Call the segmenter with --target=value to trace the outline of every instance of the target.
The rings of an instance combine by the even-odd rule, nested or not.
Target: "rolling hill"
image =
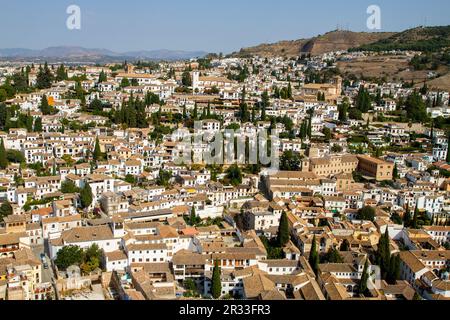
[[[438,26],[434,27],[418,27],[394,34],[387,38],[370,43],[356,46],[351,50],[366,51],[380,51],[403,50],[424,51],[435,52],[450,47],[450,26]]]
[[[388,38],[394,34],[392,33],[372,33],[345,31],[336,30],[310,39],[302,39],[290,41],[282,41],[272,44],[263,44],[253,47],[241,49],[235,56],[240,56],[257,55],[265,57],[278,56],[297,56],[302,53],[309,53],[313,55],[318,55],[332,51],[343,50],[347,50],[351,48],[357,47],[384,39]]]
[[[318,55],[329,52],[342,50],[359,51],[380,51],[403,50],[427,51],[434,52],[446,48],[450,48],[450,26],[436,26],[434,27],[419,27],[396,33],[394,32],[376,32],[372,33],[345,31],[337,30],[309,39],[303,39],[288,41],[282,41],[271,44],[263,44],[256,46],[242,49],[233,55],[243,57],[251,55],[256,55],[265,57],[278,56],[297,56],[302,53],[308,53],[312,55]]]

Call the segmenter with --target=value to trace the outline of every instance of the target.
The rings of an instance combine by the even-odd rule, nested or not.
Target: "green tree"
[[[375,217],[375,210],[373,207],[367,206],[358,211],[358,219],[363,220],[374,221]]]
[[[120,87],[124,88],[130,86],[130,82],[128,78],[125,77],[121,80]]]
[[[0,221],[4,220],[2,219],[12,214],[13,213],[13,209],[11,205],[7,200],[6,202],[2,203],[2,205],[0,207]]]
[[[382,278],[385,279],[389,271],[391,258],[390,247],[390,240],[388,230],[386,227],[386,232],[381,236],[377,247],[376,256],[376,261],[379,266],[380,266]]]
[[[389,265],[389,269],[386,276],[386,280],[389,284],[393,284],[397,283],[395,282],[400,279],[400,257],[397,253],[397,255],[391,257]]]
[[[222,291],[221,276],[221,269],[219,265],[219,261],[216,260],[214,265],[212,279],[212,283],[211,287],[212,297],[215,299],[219,299],[221,296]]]
[[[34,123],[34,127],[33,131],[36,132],[42,132],[43,128],[42,127],[42,119],[41,117],[37,117]]]
[[[348,240],[346,239],[344,239],[340,247],[340,251],[344,252],[349,251],[350,247],[350,244]]]
[[[189,70],[185,70],[182,75],[182,82],[183,86],[189,87],[192,86],[192,81],[191,76]]]
[[[8,97],[8,95],[5,89],[1,88],[0,89],[0,102],[6,101]]]
[[[446,162],[449,163],[450,163],[450,136],[448,136],[447,139],[448,140],[447,145],[447,153]]]
[[[50,115],[52,113],[52,109],[49,104],[48,101],[47,96],[45,95],[43,95],[41,100],[40,109],[44,116],[45,115]]]
[[[329,263],[342,263],[344,262],[343,257],[342,257],[337,249],[333,247],[331,247],[326,254],[324,260]]]
[[[289,229],[288,220],[286,212],[283,211],[281,216],[280,219],[277,239],[279,247],[283,247],[288,243],[290,238],[289,233]]]
[[[80,192],[79,188],[76,186],[74,182],[70,180],[65,180],[67,181],[62,182],[61,187],[61,192],[65,194],[78,193]]]
[[[311,114],[308,120],[307,127],[307,136],[311,138],[312,136],[312,114]]]
[[[405,228],[407,228],[411,227],[411,215],[409,211],[409,209],[407,209],[404,214],[403,219],[403,223]]]
[[[64,246],[64,247],[60,249],[57,253],[57,255],[55,261],[56,266],[61,270],[65,270],[69,267],[73,265],[78,265],[78,266],[83,262],[84,256],[83,250],[80,247],[76,246]]]
[[[56,80],[58,81],[67,80],[68,78],[68,77],[67,73],[63,64],[62,64],[57,68],[56,75]]]
[[[198,110],[197,103],[195,103],[192,117],[194,121],[197,120],[198,120]]]
[[[242,172],[238,165],[234,164],[227,169],[226,173],[226,177],[229,181],[231,185],[236,186],[240,185],[242,182]]]
[[[7,154],[4,144],[4,143],[3,139],[0,139],[1,140],[0,145],[0,169],[6,169],[8,165]]]
[[[292,150],[288,150],[284,152],[283,153],[280,160],[280,170],[287,171],[297,171],[300,169],[301,163],[301,158],[299,153],[291,151]]]
[[[397,164],[394,165],[393,174],[393,179],[395,180],[399,178],[399,176]]]
[[[93,158],[96,162],[97,161],[101,160],[103,155],[102,154],[100,147],[100,145],[98,135],[96,138],[94,150],[93,154]]]
[[[270,105],[270,98],[268,93],[266,89],[261,96],[261,113],[260,120],[262,121],[266,121],[266,111],[267,109]]]
[[[99,75],[98,83],[106,82],[107,81],[107,77],[106,73],[102,70]]]
[[[94,243],[84,251],[83,258],[83,262],[82,262],[80,267],[84,274],[88,274],[92,272],[101,266],[102,255],[103,257],[102,251],[97,244]]]
[[[6,155],[7,153],[7,159],[8,163],[25,163],[26,161],[24,154],[21,151],[17,150],[7,150]]]
[[[415,122],[426,122],[428,118],[428,115],[426,109],[426,105],[422,98],[422,97],[418,92],[414,91],[414,93],[409,96],[408,97],[405,104],[405,108],[407,115],[408,119],[409,119]]]
[[[328,142],[330,141],[332,137],[332,133],[330,129],[328,127],[324,127],[322,133],[323,133],[325,137],[325,141]]]
[[[196,211],[195,206],[192,206],[190,217],[189,221],[192,226],[195,226],[197,223],[199,219],[198,218],[196,214]]]
[[[367,284],[369,278],[368,269],[368,260],[366,260],[363,270],[359,286],[359,294],[363,295],[367,295],[368,291]]]
[[[103,111],[103,105],[102,101],[96,98],[97,99],[92,100],[90,104],[89,105],[88,111],[95,113],[99,113]]]
[[[134,176],[130,174],[127,174],[125,177],[125,182],[132,184],[132,185],[136,183],[136,180]]]
[[[170,180],[172,177],[172,172],[163,170],[161,169],[159,172],[159,173],[156,183],[160,186],[168,187],[169,185]]]
[[[317,246],[316,241],[316,236],[314,235],[312,240],[310,253],[309,256],[309,260],[308,260],[311,267],[316,275],[317,276],[318,275],[319,267],[319,258]]]
[[[419,214],[419,210],[417,206],[416,206],[413,217],[411,228],[416,229],[420,228],[419,227],[418,222]]]
[[[81,189],[80,196],[80,200],[82,208],[85,209],[89,207],[92,203],[93,201],[93,197],[92,190],[89,184],[90,183],[85,183],[84,187]]]
[[[26,127],[28,132],[33,132],[33,117],[31,115],[27,115],[26,118]]]
[[[347,116],[350,105],[349,106],[348,98],[346,97],[341,105],[340,105],[338,109],[339,113],[338,117],[339,121],[344,122],[345,122],[348,120]]]
[[[40,66],[39,69],[36,79],[36,87],[39,89],[43,89],[50,88],[52,84],[53,80],[53,75],[49,67],[48,66],[47,62],[45,62],[44,67]]]
[[[350,108],[348,113],[348,117],[351,119],[356,120],[362,120],[362,112],[356,108]]]
[[[357,95],[355,105],[356,109],[357,109],[363,113],[364,113],[368,112],[371,106],[371,98],[369,92],[362,86],[361,86]]]

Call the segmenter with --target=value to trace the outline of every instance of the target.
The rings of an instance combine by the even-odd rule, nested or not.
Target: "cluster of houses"
[[[239,107],[244,99],[250,111],[261,103],[261,95],[267,91],[271,97],[265,111],[267,117],[284,117],[292,121],[295,138],[282,137],[277,146],[280,157],[289,151],[299,155],[298,170],[272,172],[263,168],[257,173],[244,172],[238,184],[231,184],[227,176],[228,164],[219,172],[203,163],[192,165],[178,164],[177,159],[187,137],[193,137],[192,131],[164,135],[160,142],[153,138],[154,125],[141,129],[111,125],[109,117],[84,113],[81,99],[68,98],[78,83],[72,79],[54,82],[52,87],[17,96],[5,102],[42,121],[42,129],[35,133],[23,128],[13,128],[0,134],[5,149],[23,154],[23,163],[11,161],[0,172],[0,197],[3,208],[11,208],[0,226],[0,300],[40,300],[57,298],[65,288],[94,287],[91,274],[82,276],[76,266],[66,271],[65,278],[54,262],[62,248],[74,246],[87,250],[96,244],[102,253],[100,277],[105,288],[113,289],[120,299],[186,299],[212,296],[213,268],[220,266],[221,296],[243,299],[270,300],[298,299],[303,300],[376,300],[449,299],[450,180],[442,173],[450,168],[446,163],[448,138],[443,130],[393,122],[366,125],[367,134],[361,142],[352,138],[367,121],[351,119],[339,122],[339,106],[346,97],[352,106],[362,85],[371,93],[382,92],[382,103],[372,105],[373,114],[386,114],[397,110],[397,99],[413,92],[396,83],[374,84],[360,80],[346,86],[338,75],[326,83],[305,83],[307,69],[319,70],[328,66],[330,55],[310,59],[306,64],[281,58],[237,58],[211,59],[209,68],[203,68],[197,61],[161,63],[156,71],[127,64],[117,71],[112,66],[67,68],[68,78],[84,76],[80,82],[87,104],[97,98],[114,110],[131,97],[144,97],[149,91],[164,103],[146,105],[147,117],[159,111],[165,114],[200,113],[207,108],[222,120],[204,118],[201,130],[218,134],[233,124],[239,124],[241,136],[250,136],[264,128],[281,135],[286,132],[286,124],[259,119],[242,122]],[[375,257],[381,237],[388,233],[390,254],[400,257],[399,276],[394,283],[378,278]],[[375,157],[354,150],[395,145],[400,150],[410,144],[412,133],[421,134],[416,140],[424,152],[390,151]],[[428,110],[432,117],[448,116],[448,93],[427,92],[423,98],[435,99],[438,94],[443,104]],[[403,217],[415,211],[431,223],[420,228],[403,225]],[[288,222],[289,241],[281,246],[275,258],[273,251],[285,215]],[[53,115],[43,115],[40,109],[43,95],[58,112]],[[193,143],[192,155],[201,154],[209,149],[208,142]],[[73,130],[63,124],[73,121],[92,125],[84,130]],[[289,98],[272,97],[276,90],[289,87],[293,90]],[[334,250],[339,251],[340,261],[330,263],[322,258]],[[374,217],[366,220],[360,216],[361,208],[373,208]],[[307,137],[301,137],[301,126],[309,120],[311,131]],[[37,66],[28,75],[29,85],[36,85]],[[361,295],[362,280],[366,275],[369,294]],[[86,205],[82,192],[88,188],[93,201]],[[316,249],[322,260],[315,266],[310,263]],[[324,142],[326,128],[332,132],[331,140]],[[189,280],[195,284],[195,293],[185,285]],[[187,71],[191,85],[182,84]],[[235,77],[243,72],[246,78],[239,82]],[[94,157],[98,149],[104,156],[100,159]],[[179,90],[189,86],[190,92]],[[107,81],[98,81],[103,74]]]

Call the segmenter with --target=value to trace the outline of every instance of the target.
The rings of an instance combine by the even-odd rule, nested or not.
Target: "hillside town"
[[[99,64],[1,62],[0,71],[0,300],[197,300],[202,299],[249,300],[450,300],[450,155],[448,151],[450,127],[449,92],[429,87],[426,81],[435,77],[431,72],[420,84],[405,80],[365,79],[339,70],[336,63],[375,53],[339,51],[315,56],[302,54],[297,57],[239,57],[211,54],[203,58],[172,62],[125,61],[121,63]],[[244,156],[210,161],[204,155],[211,151],[212,137],[234,131],[234,138],[228,146],[243,145]],[[267,141],[258,140],[253,161],[249,161],[258,132],[269,132]],[[410,51],[406,53],[414,62],[422,53]],[[268,154],[277,164],[262,161],[262,154]]]

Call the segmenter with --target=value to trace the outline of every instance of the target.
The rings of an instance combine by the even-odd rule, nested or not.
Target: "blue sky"
[[[409,0],[322,0],[318,1],[288,0],[140,0],[119,1],[115,0],[41,0],[37,1],[21,0],[0,0],[0,48],[23,48],[40,49],[50,46],[69,45],[93,48],[104,48],[116,51],[147,50],[160,49],[195,50],[227,53],[238,50],[242,47],[281,40],[290,40],[308,37],[334,30],[338,26],[356,31],[369,31],[366,26],[367,15],[366,10],[369,5],[375,4],[381,6],[382,20],[382,31],[399,31],[412,27],[425,24],[430,25],[450,25],[450,0],[438,0],[417,1]],[[77,4],[81,9],[81,30],[67,30],[66,25],[67,15],[66,8],[72,4]]]

